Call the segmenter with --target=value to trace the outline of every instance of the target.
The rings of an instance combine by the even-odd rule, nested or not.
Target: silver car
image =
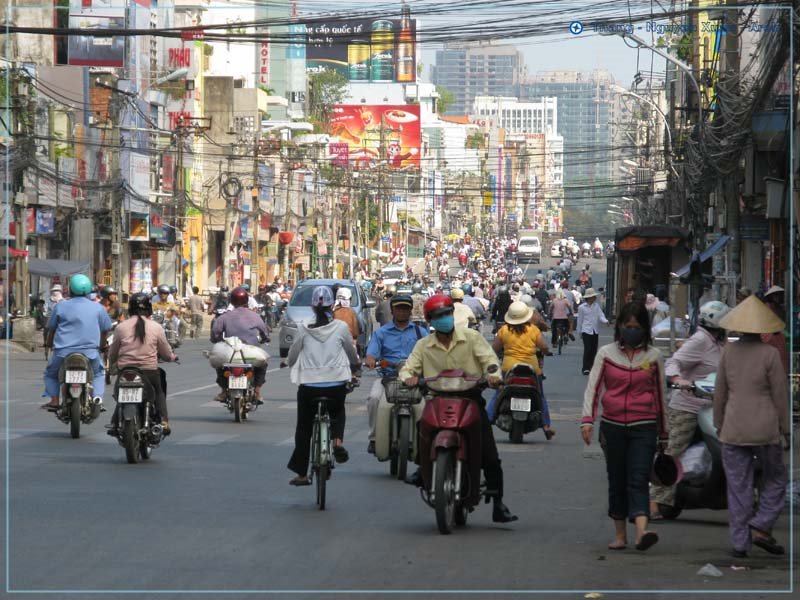
[[[290,348],[298,333],[298,323],[311,324],[315,318],[311,305],[311,298],[314,288],[323,285],[332,288],[336,285],[348,288],[352,292],[351,307],[356,311],[361,327],[362,332],[358,339],[358,352],[361,357],[366,356],[366,348],[373,332],[373,319],[372,310],[376,305],[375,301],[367,298],[362,289],[356,281],[343,279],[309,279],[299,283],[291,295],[281,325],[279,340],[279,351],[281,357],[286,357]]]

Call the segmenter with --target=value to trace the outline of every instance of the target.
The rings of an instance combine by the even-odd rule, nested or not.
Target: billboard
[[[324,69],[334,69],[350,81],[411,82],[416,81],[416,21],[410,18],[410,14],[406,11],[401,19],[382,18],[372,19],[340,19],[306,24],[306,67],[308,72],[317,72]]]
[[[68,64],[82,66],[122,67],[124,63],[125,38],[119,37],[69,36],[68,43]],[[70,0],[69,7],[69,27],[95,31],[107,29],[126,29],[125,4],[114,0]]]
[[[355,168],[371,168],[377,165],[379,161],[387,161],[391,168],[397,169],[409,166],[419,167],[420,159],[420,105],[338,105],[334,108],[328,131],[335,148],[341,149],[347,144],[349,163]],[[338,164],[342,164],[343,156],[337,153]],[[383,145],[383,157],[380,153]]]

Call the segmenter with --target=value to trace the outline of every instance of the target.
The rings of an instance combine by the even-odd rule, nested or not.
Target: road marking
[[[168,394],[169,399],[170,398],[195,392],[216,387],[216,383],[203,386]],[[278,368],[269,369],[265,372],[268,374],[280,370],[279,366]]]
[[[295,442],[294,437],[294,436],[291,437],[286,439],[275,445],[279,446],[293,446]]]
[[[219,434],[209,433],[207,434],[198,434],[189,437],[176,443],[176,445],[217,445],[237,437],[240,434]]]
[[[278,406],[279,409],[292,409],[292,410],[296,409],[297,405],[297,404],[296,400],[291,402],[283,403]]]
[[[112,437],[105,433],[97,433],[99,434],[94,434],[84,437],[88,442],[95,443],[118,443],[117,438]]]

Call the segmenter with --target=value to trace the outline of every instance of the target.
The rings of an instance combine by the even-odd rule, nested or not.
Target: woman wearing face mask
[[[661,353],[652,346],[648,312],[644,304],[639,302],[624,304],[616,321],[614,342],[600,348],[593,363],[584,397],[583,415],[581,423],[581,435],[587,445],[591,444],[594,423],[598,414],[598,408],[602,406],[599,440],[606,459],[609,487],[609,516],[614,520],[615,538],[607,547],[612,550],[621,550],[627,547],[626,519],[634,519],[636,530],[636,549],[645,551],[658,541],[657,533],[647,530],[649,519],[649,476],[658,444],[665,445],[668,438],[665,405],[666,386]]]
[[[726,331],[720,327],[720,320],[731,310],[727,305],[719,301],[710,301],[700,308],[697,331],[665,363],[666,378],[669,383],[686,387],[691,386],[693,382],[717,371],[723,347],[726,340]],[[676,457],[680,456],[691,444],[698,424],[698,411],[711,405],[711,400],[699,398],[692,393],[683,389],[672,391],[667,412],[669,431],[669,439],[666,454]],[[650,520],[659,520],[663,518],[660,511],[661,506],[674,506],[675,494],[675,486],[663,486],[654,484],[651,489]]]

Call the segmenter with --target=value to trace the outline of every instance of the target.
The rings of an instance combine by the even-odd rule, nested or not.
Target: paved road
[[[782,589],[788,585],[788,559],[770,558],[755,550],[747,571],[731,571],[727,550],[726,512],[688,512],[677,522],[657,525],[663,540],[645,556],[632,550],[613,554],[604,547],[611,537],[611,524],[606,516],[604,463],[596,444],[585,450],[577,426],[585,378],[580,373],[580,343],[570,343],[561,357],[548,358],[546,386],[557,436],[547,443],[540,431],[526,437],[524,445],[511,447],[500,432],[496,432],[506,475],[507,502],[521,520],[505,526],[491,524],[488,505],[472,513],[468,527],[446,537],[437,533],[433,511],[420,500],[417,490],[388,477],[388,465],[366,454],[367,422],[363,400],[375,376],[366,374],[361,388],[348,399],[347,443],[352,460],[336,470],[329,487],[329,509],[322,514],[314,508],[313,488],[290,488],[286,464],[292,451],[296,393],[285,370],[270,372],[265,389],[267,404],[241,425],[213,400],[213,373],[200,353],[208,344],[189,341],[180,351],[183,365],[167,365],[173,433],[146,464],[127,465],[123,451],[96,421],[79,441],[69,439],[67,427],[39,409],[42,357],[6,352],[12,377],[8,401],[10,464],[10,587],[14,590],[218,590],[217,594],[249,590],[374,590],[366,598],[388,590],[521,590]],[[706,561],[717,565],[725,575],[717,580],[694,575]],[[602,285],[602,263],[594,261],[595,285]],[[787,540],[786,523],[782,521],[776,535]],[[421,591],[413,597],[431,597]]]

